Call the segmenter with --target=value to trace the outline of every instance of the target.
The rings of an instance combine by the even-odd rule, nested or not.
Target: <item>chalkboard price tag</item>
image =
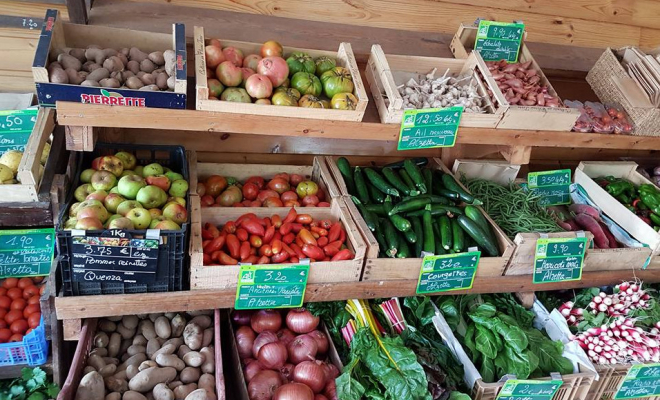
[[[496,399],[501,400],[550,400],[560,388],[563,383],[563,380],[551,380],[547,381],[537,380],[525,380],[509,379],[504,384]]]
[[[576,238],[541,238],[537,240],[534,266],[533,283],[543,283],[572,281],[581,279],[585,252],[587,247],[587,237]]]
[[[636,364],[631,367],[615,395],[614,399],[631,399],[652,397],[660,395],[660,363],[652,364]]]
[[[451,107],[447,108],[422,109],[418,110],[405,110],[402,121],[398,144],[398,150],[411,150],[444,147],[452,147],[455,145],[458,129],[463,111],[463,107]]]
[[[14,230],[4,230],[0,231],[0,278],[15,277],[38,276],[45,276],[49,274],[54,253],[54,242],[55,232],[53,228],[46,228],[44,229]]]
[[[561,186],[570,186],[571,182],[571,169],[565,169],[563,170],[559,170],[536,172],[529,172],[527,182],[530,188]]]
[[[110,235],[114,232],[118,235],[125,235],[122,231],[111,231],[108,236],[99,237],[73,236],[72,253],[73,281],[80,282],[100,282],[144,284],[155,282],[158,263],[159,239],[135,239]]]
[[[239,275],[235,306],[236,309],[288,308],[302,307],[309,273],[309,265],[301,264],[299,265],[269,265],[265,266],[255,265],[241,265]]]
[[[480,54],[485,61],[496,61],[505,60],[510,63],[514,63],[518,61],[519,52],[524,33],[524,24],[514,23],[506,23],[481,20],[478,29],[474,49],[480,52]]]
[[[0,154],[10,150],[16,150],[23,151],[31,133],[35,123],[38,110],[34,109],[28,109],[26,110],[14,110],[0,111]]]
[[[472,288],[476,272],[480,257],[480,251],[474,251],[466,253],[426,256],[423,259],[417,286],[417,294],[422,294],[449,291],[468,289]]]

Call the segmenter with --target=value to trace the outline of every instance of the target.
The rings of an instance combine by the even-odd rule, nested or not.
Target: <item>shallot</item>
[[[558,107],[562,106],[560,99],[556,96],[549,94],[549,86],[541,83],[541,77],[531,64],[531,61],[509,64],[504,60],[497,62],[485,62],[492,76],[509,105],[530,106]]]

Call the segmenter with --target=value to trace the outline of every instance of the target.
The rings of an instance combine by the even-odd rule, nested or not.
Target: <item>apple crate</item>
[[[536,130],[541,126],[543,130],[554,131],[571,131],[580,114],[577,109],[530,106],[509,105],[490,73],[482,73],[488,87],[492,89],[496,102],[506,108],[503,116],[496,128],[507,129]],[[450,44],[450,48],[456,59],[466,59],[473,48],[476,39],[477,27],[462,23]],[[558,95],[523,41],[520,48],[519,62],[526,62],[531,61],[531,65],[537,72],[541,79],[540,83],[548,87],[548,93],[559,98]],[[478,58],[479,70],[484,71],[489,71],[482,58]]]
[[[376,44],[371,47],[371,52],[365,72],[365,77],[370,87],[382,123],[388,123],[401,124],[404,112],[403,99],[397,88],[404,84],[411,78],[416,80],[435,69],[435,77],[442,77],[446,72],[448,76],[471,76],[479,94],[485,100],[484,113],[463,113],[460,122],[460,126],[469,127],[495,128],[504,114],[507,107],[501,104],[493,105],[487,90],[494,90],[484,82],[475,70],[483,64],[477,64],[476,59],[481,57],[476,51],[465,60],[403,55],[386,55],[380,45]],[[481,73],[487,73],[487,69]]]
[[[368,99],[350,43],[341,43],[337,52],[301,48],[285,47],[284,59],[293,52],[304,52],[315,58],[321,56],[327,56],[337,60],[337,65],[349,70],[353,79],[354,87],[353,93],[358,100],[356,110],[346,110],[324,109],[292,107],[242,103],[237,103],[209,99],[209,91],[207,80],[205,46],[208,42],[204,33],[204,28],[195,26],[194,31],[195,65],[196,87],[196,109],[211,111],[268,116],[327,120],[361,121],[367,108]],[[260,53],[261,43],[256,43],[222,40],[222,45],[226,47],[231,46],[242,50],[244,55]]]
[[[222,208],[218,207],[200,208],[198,197],[193,197],[192,202],[192,228],[190,252],[191,265],[190,278],[191,290],[204,289],[224,289],[237,287],[238,278],[240,267],[236,265],[232,266],[204,266],[203,257],[201,230],[204,223],[209,223],[219,226],[236,219],[245,213],[252,212],[260,218],[269,217],[275,214],[285,217],[289,209],[281,208],[253,208],[235,207]],[[358,282],[361,278],[366,246],[359,231],[349,213],[343,199],[337,198],[330,207],[321,207],[299,208],[295,209],[301,213],[310,214],[315,220],[328,219],[332,221],[341,221],[347,235],[346,245],[355,255],[354,260],[318,262],[311,262],[309,272],[308,283]]]
[[[389,280],[409,280],[418,279],[423,258],[379,258],[380,249],[377,240],[366,224],[363,218],[350,198],[341,174],[336,165],[336,157],[328,156],[326,160],[336,185],[345,199],[345,203],[366,245],[365,264],[362,280],[384,281]],[[495,276],[502,276],[514,250],[514,244],[485,212],[479,207],[482,212],[491,225],[496,236],[500,253],[500,257],[481,257],[475,278],[485,278]],[[440,170],[445,173],[452,174],[438,158],[432,158],[427,167]]]
[[[77,390],[83,376],[89,354],[93,348],[95,335],[98,329],[98,319],[94,318],[84,320],[80,333],[80,338],[76,347],[68,374],[60,392],[56,399],[59,400],[75,400]],[[223,366],[222,345],[222,336],[220,320],[220,310],[215,309],[213,317],[214,321],[214,326],[213,349],[215,353],[215,383],[217,400],[225,400],[226,396]]]
[[[211,175],[218,175],[226,177],[233,177],[242,183],[249,178],[253,176],[260,176],[267,180],[272,179],[275,174],[281,173],[296,174],[301,175],[307,180],[311,180],[316,183],[326,196],[325,201],[332,204],[335,200],[332,195],[338,193],[326,164],[322,157],[314,157],[311,165],[287,165],[265,164],[245,164],[223,163],[197,163],[196,172],[198,179],[198,184],[202,182]],[[283,212],[281,207],[270,208],[275,212]],[[296,191],[295,186],[289,190]],[[285,213],[290,208],[286,207]]]
[[[72,152],[73,163],[76,167],[75,179],[67,198],[65,205],[61,208],[56,229],[56,240],[58,253],[61,257],[61,265],[63,285],[62,292],[65,296],[158,292],[176,291],[183,290],[186,277],[184,266],[187,249],[187,242],[189,222],[183,223],[180,230],[89,230],[85,231],[65,230],[64,227],[71,205],[75,202],[74,191],[80,184],[80,172],[91,166],[92,160],[99,156],[112,155],[120,151],[130,152],[136,156],[138,165],[145,165],[156,162],[182,174],[185,180],[190,181],[190,169],[184,148],[179,146],[137,145],[96,143],[95,152]],[[73,280],[73,235],[92,237],[106,237],[111,236],[138,239],[158,237],[160,241],[158,249],[158,259],[156,275],[152,283],[98,282],[79,282]],[[186,206],[189,217],[191,208],[190,204],[192,197],[189,191],[186,197]]]
[[[57,101],[65,101],[107,105],[185,109],[187,95],[185,26],[181,24],[172,24],[172,34],[138,31],[94,25],[80,25],[63,22],[57,10],[49,9],[46,14],[36,50],[32,68],[39,104],[45,107],[54,107]],[[174,50],[176,54],[175,91],[152,91],[117,88],[88,87],[79,85],[50,83],[47,69],[52,57],[51,51],[66,48],[87,48],[88,45],[96,45],[106,48],[116,49],[137,47],[146,52]]]

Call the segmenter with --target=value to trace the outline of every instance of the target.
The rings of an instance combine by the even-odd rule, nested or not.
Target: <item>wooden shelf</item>
[[[21,365],[4,366],[0,368],[0,380],[11,379],[17,378],[21,376],[21,370],[24,368],[35,368],[26,364],[19,364]],[[52,357],[49,357],[45,364],[37,366],[43,370],[49,375],[53,375],[53,368]]]

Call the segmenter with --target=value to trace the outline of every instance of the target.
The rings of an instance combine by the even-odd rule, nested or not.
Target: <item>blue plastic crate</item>
[[[4,343],[0,344],[0,366],[22,365],[26,364],[30,366],[36,366],[44,364],[47,360],[48,356],[48,343],[46,339],[44,322],[42,317],[39,326],[23,338],[23,342]]]

